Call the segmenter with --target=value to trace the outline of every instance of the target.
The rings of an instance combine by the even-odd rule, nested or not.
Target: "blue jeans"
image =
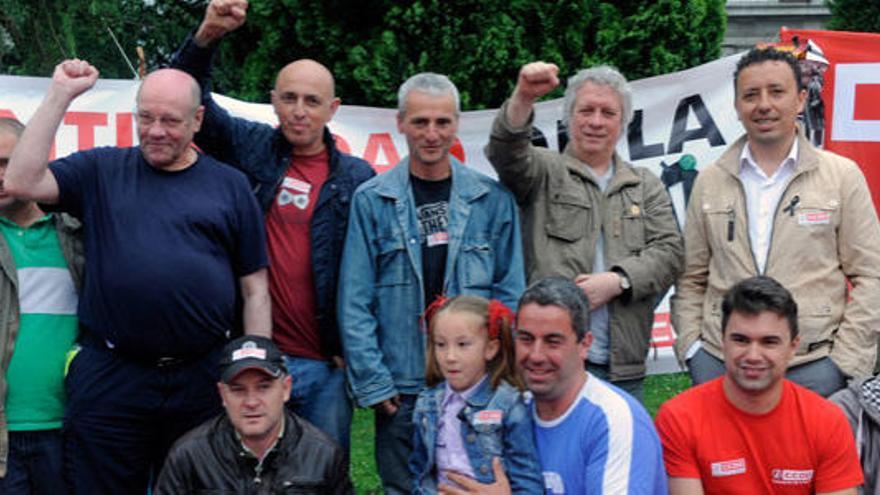
[[[375,414],[376,439],[375,446],[375,458],[385,495],[404,495],[412,492],[412,482],[408,464],[412,448],[413,431],[412,418],[417,395],[400,395],[401,403],[395,415],[387,417],[380,409],[376,409]]]
[[[51,495],[69,493],[63,478],[62,438],[60,429],[33,431],[15,431],[9,432],[9,449],[6,476],[0,479],[0,493],[5,494],[28,495],[33,494],[38,495],[42,494]]]
[[[352,402],[347,393],[344,369],[336,367],[332,361],[323,361],[286,355],[285,360],[287,368],[293,380],[290,400],[287,405],[294,412],[320,429],[337,442],[348,456],[350,441],[350,430],[353,412]]]

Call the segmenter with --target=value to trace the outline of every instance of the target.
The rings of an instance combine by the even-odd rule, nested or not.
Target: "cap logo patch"
[[[251,342],[245,342],[240,349],[233,351],[232,356],[232,361],[236,361],[247,358],[266,359],[266,350],[257,347],[255,343]]]

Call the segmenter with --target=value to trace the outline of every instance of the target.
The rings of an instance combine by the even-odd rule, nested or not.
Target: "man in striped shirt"
[[[64,412],[64,373],[66,357],[77,335],[77,289],[82,260],[78,236],[79,224],[68,215],[43,213],[35,202],[17,200],[7,195],[2,186],[7,162],[25,126],[15,120],[0,117],[0,398],[0,432],[8,432],[0,443],[0,493],[67,493],[62,477],[62,443],[60,431]]]
[[[589,302],[584,292],[568,278],[550,277],[539,281],[528,288],[520,299],[515,336],[517,362],[533,398],[532,406],[535,422],[535,437],[544,477],[546,494],[667,494],[667,486],[660,441],[649,416],[639,402],[622,390],[584,371],[583,364],[592,340],[589,330]],[[446,494],[489,493],[510,493],[500,466],[496,461],[495,485],[482,485],[463,477],[452,474],[448,477],[463,486],[463,490],[445,489]]]

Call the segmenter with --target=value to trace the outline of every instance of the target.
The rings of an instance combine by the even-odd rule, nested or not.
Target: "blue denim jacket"
[[[502,381],[495,391],[491,387],[491,380],[486,379],[467,401],[459,416],[462,422],[461,429],[462,439],[477,482],[493,483],[492,457],[501,457],[513,493],[532,494],[545,493],[540,462],[534,441],[532,416],[519,391],[507,383]],[[437,492],[437,480],[435,450],[438,422],[445,393],[445,382],[423,392],[418,396],[413,415],[414,432],[412,452],[409,465],[413,478],[413,494],[432,494]],[[501,419],[499,423],[480,421],[480,411],[501,411]]]
[[[424,386],[426,335],[420,327],[420,317],[424,307],[421,248],[415,204],[410,184],[409,162],[405,159],[391,170],[362,184],[354,194],[342,262],[338,298],[338,315],[349,380],[354,397],[360,406],[368,407],[400,394],[418,394]],[[516,205],[512,196],[503,185],[458,163],[453,157],[448,226],[449,240],[443,292],[450,297],[464,293],[498,299],[513,308],[524,288],[524,277],[520,230]]]

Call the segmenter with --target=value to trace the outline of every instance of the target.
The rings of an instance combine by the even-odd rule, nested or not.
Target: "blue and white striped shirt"
[[[572,494],[638,494],[667,495],[667,482],[662,457],[662,447],[650,417],[640,403],[623,391],[589,374],[577,398],[563,415],[551,421],[541,421],[532,405],[535,422],[535,436],[542,467],[547,495]]]

